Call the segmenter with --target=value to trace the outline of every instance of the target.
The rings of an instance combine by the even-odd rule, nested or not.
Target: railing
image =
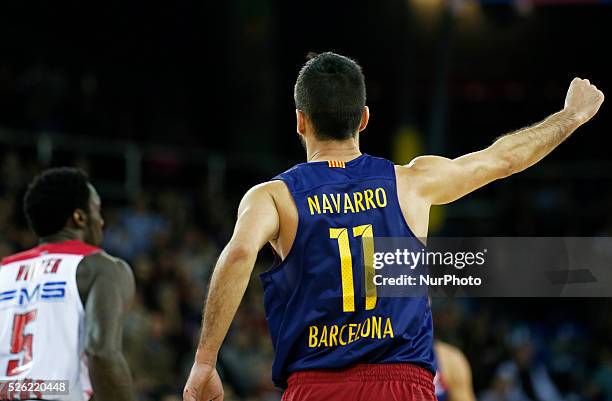
[[[244,171],[255,166],[265,175],[280,171],[288,167],[280,162],[254,154],[226,155],[197,148],[188,148],[150,143],[143,144],[130,141],[110,140],[54,133],[44,133],[35,134],[8,129],[0,127],[0,146],[25,149],[35,154],[38,162],[42,166],[49,166],[58,152],[68,152],[78,156],[93,157],[98,156],[107,157],[116,157],[122,160],[124,174],[121,180],[113,180],[101,181],[96,178],[96,184],[103,188],[105,196],[120,199],[126,199],[143,189],[143,165],[146,160],[153,160],[161,154],[167,154],[197,169],[198,174],[206,173],[210,189],[225,188],[228,170],[227,166],[231,163],[236,169]],[[609,188],[612,181],[612,161],[591,161],[549,162],[545,161],[541,164],[520,174],[527,180],[546,181],[552,180],[580,182],[597,181],[596,185]],[[449,208],[449,217],[469,217],[479,215],[483,217],[497,213],[500,206],[495,199],[477,197],[468,202],[462,202]]]
[[[141,192],[143,184],[143,174],[142,167],[145,160],[152,160],[161,153],[173,155],[182,162],[207,171],[209,186],[223,186],[226,174],[226,158],[216,153],[196,148],[184,148],[159,144],[142,144],[131,141],[115,140],[106,140],[74,135],[69,135],[52,132],[43,132],[36,134],[4,128],[0,128],[0,145],[32,152],[41,166],[46,167],[53,163],[55,155],[59,152],[70,152],[76,157],[93,157],[97,156],[121,158],[123,165],[123,182],[113,181],[105,181],[102,185],[112,197],[127,197],[131,194]]]

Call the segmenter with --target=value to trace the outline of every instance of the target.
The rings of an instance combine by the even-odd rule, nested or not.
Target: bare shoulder
[[[280,195],[289,193],[287,186],[283,181],[279,180],[272,180],[256,185],[250,189],[247,193],[251,193],[260,194],[265,193],[273,195]]]
[[[77,283],[79,288],[79,292],[83,300],[86,300],[90,289],[97,280],[119,288],[127,297],[131,297],[135,287],[134,278],[132,270],[127,262],[120,258],[112,256],[105,252],[101,251],[84,257],[80,264],[77,271]]]
[[[395,172],[398,188],[399,194],[404,194],[408,191],[414,190],[416,186],[412,184],[417,180],[419,175],[417,170],[409,165],[395,165]]]
[[[415,178],[415,170],[410,167],[407,165],[395,165],[395,170],[396,178],[399,184],[405,183],[411,179]]]
[[[410,183],[410,187],[414,189],[418,186],[419,183],[425,183],[432,177],[428,173],[433,169],[439,169],[448,165],[449,160],[443,157],[426,155],[417,157],[408,164],[406,165],[395,165],[396,176],[399,182]]]
[[[131,269],[128,263],[122,259],[111,255],[103,251],[101,251],[85,257],[82,263],[83,267],[87,267],[97,274],[108,275],[117,275],[117,277],[124,277],[128,275],[132,275]]]
[[[298,211],[294,200],[286,184],[280,180],[273,180],[255,186],[250,191],[257,193],[253,200],[255,202],[268,202],[264,212],[274,217],[275,225],[274,234],[268,240],[279,255],[283,258],[287,255],[292,246],[297,231],[298,219]],[[245,205],[241,205],[242,208],[249,207]]]
[[[256,185],[247,191],[243,199],[243,202],[256,202],[272,200],[278,209],[286,205],[292,203],[292,198],[289,190],[287,186],[283,181],[277,180],[273,180]]]

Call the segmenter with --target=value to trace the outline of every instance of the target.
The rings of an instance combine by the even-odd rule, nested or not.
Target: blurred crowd
[[[497,299],[471,299],[458,302],[434,298],[433,310],[436,337],[457,346],[464,352],[472,367],[474,386],[479,401],[537,401],[612,400],[612,367],[611,348],[612,318],[609,313],[611,303],[609,299],[547,298],[501,298]]]
[[[139,400],[180,401],[182,387],[189,371],[198,339],[202,306],[212,269],[223,245],[231,233],[237,195],[202,187],[189,191],[152,188],[125,200],[106,200],[101,187],[105,225],[104,249],[127,260],[133,268],[137,285],[135,303],[126,321],[124,349],[133,373]],[[562,299],[474,299],[459,301],[434,299],[433,306],[437,337],[461,348],[472,365],[475,390],[481,401],[612,400],[612,317],[608,300]],[[270,379],[272,352],[264,315],[261,287],[255,273],[219,358],[219,369],[224,381],[227,400],[279,400],[281,393],[272,386]],[[28,181],[41,167],[14,152],[5,152],[0,170],[0,257],[30,247],[37,241],[28,229],[21,211],[21,199]],[[272,252],[263,250],[255,272],[264,271],[272,262]]]

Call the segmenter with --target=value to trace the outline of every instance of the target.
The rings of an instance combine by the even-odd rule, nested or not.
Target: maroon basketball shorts
[[[282,401],[435,401],[433,374],[424,368],[409,364],[361,364],[342,370],[318,370],[302,371],[291,374],[288,380],[288,386],[282,397]]]

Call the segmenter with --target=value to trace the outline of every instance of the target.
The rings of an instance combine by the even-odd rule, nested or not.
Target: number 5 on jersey
[[[18,354],[24,351],[23,361],[16,359],[9,360],[6,373],[7,376],[14,376],[19,374],[26,369],[31,361],[33,356],[32,352],[33,338],[33,334],[23,334],[27,325],[36,320],[37,310],[35,309],[26,313],[14,315],[11,341],[10,344],[10,354]]]
[[[348,228],[330,228],[330,238],[337,240],[340,257],[340,262],[341,278],[343,298],[343,312],[355,312],[355,297],[353,273],[353,265],[348,232]],[[373,242],[373,229],[371,224],[366,225],[362,225],[352,228],[353,237],[362,237],[364,260],[366,299],[365,310],[371,310],[375,308],[377,299],[376,290],[373,280],[374,275],[373,258],[374,245]]]

